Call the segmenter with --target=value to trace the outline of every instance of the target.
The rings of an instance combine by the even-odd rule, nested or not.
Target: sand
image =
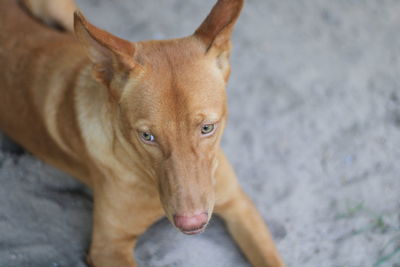
[[[222,145],[239,175],[241,184],[254,201],[270,226],[277,244],[288,266],[333,267],[400,266],[400,9],[400,2],[392,0],[379,1],[367,0],[249,0],[234,34],[233,70],[229,88],[230,119]],[[90,240],[92,200],[89,190],[69,176],[38,160],[1,136],[0,143],[0,267],[85,266],[84,259]],[[191,34],[208,12],[214,0],[163,0],[131,1],[79,0],[81,8],[93,23],[132,41],[148,39],[174,38]],[[199,236],[189,237],[178,232],[165,220],[158,222],[141,238],[135,252],[140,266],[150,267],[173,266],[198,267],[249,266],[227,233],[221,221],[215,218],[205,233]]]

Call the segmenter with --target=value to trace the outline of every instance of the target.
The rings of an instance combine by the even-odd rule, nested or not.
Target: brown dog
[[[252,203],[239,187],[235,174],[219,146],[227,115],[225,86],[229,76],[230,35],[243,5],[243,0],[219,0],[207,18],[192,36],[180,39],[132,43],[114,36],[92,25],[79,13],[75,13],[75,31],[78,41],[70,34],[58,31],[35,21],[18,6],[15,0],[0,0],[0,85],[0,129],[40,158],[78,178],[93,189],[94,201],[94,221],[92,242],[88,259],[96,267],[136,266],[131,252],[139,236],[153,223],[165,214],[174,226],[186,234],[202,233],[214,211],[224,219],[230,232],[254,267],[275,267],[283,265],[265,224]],[[64,0],[66,11],[54,7],[54,0],[32,0],[24,2],[33,14],[48,22],[54,22],[71,30],[73,1]]]

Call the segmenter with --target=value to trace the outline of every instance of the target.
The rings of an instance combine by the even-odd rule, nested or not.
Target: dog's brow
[[[152,127],[153,129],[153,124],[151,124],[148,120],[144,119],[140,119],[138,120],[137,120],[135,124],[135,128],[136,128],[143,131],[149,131]]]
[[[201,113],[197,113],[194,118],[194,122],[197,126],[198,125],[204,122],[208,122],[210,123],[218,121],[220,117],[218,113],[214,112],[204,113],[206,112],[199,112]]]

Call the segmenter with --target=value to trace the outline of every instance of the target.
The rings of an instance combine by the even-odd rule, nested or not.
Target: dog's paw
[[[64,30],[73,31],[73,13],[76,9],[76,5],[74,0],[60,0],[56,1],[52,0],[20,0],[21,5],[35,18],[45,24],[51,27]]]
[[[50,26],[54,26],[54,21],[48,16],[46,15],[45,2],[46,1],[40,0],[20,0],[21,5],[35,18],[44,23]]]

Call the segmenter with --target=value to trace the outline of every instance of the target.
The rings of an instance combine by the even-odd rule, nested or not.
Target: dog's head
[[[107,87],[111,101],[118,113],[118,129],[125,143],[125,149],[134,151],[133,159],[141,161],[145,174],[158,188],[161,202],[167,216],[173,224],[186,234],[194,234],[202,231],[210,218],[214,204],[214,175],[218,164],[217,157],[221,137],[225,124],[227,113],[225,86],[230,73],[229,58],[231,46],[230,41],[232,31],[243,5],[243,0],[219,0],[205,20],[192,36],[174,40],[152,41],[133,43],[123,40],[93,26],[79,13],[75,13],[75,31],[79,40],[86,48],[94,67],[93,72],[97,80]]]

